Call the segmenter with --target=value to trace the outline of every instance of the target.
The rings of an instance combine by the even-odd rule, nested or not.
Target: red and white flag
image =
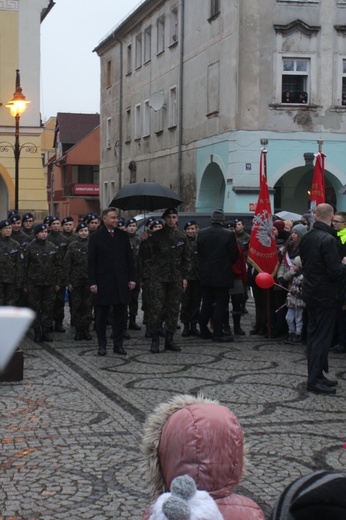
[[[311,203],[310,207],[312,211],[315,211],[317,205],[325,202],[325,189],[324,166],[324,160],[326,156],[322,152],[318,152],[320,153],[315,154],[315,159],[316,159],[314,168],[312,184],[311,195]]]
[[[253,219],[252,228],[249,245],[248,262],[254,267],[257,272],[265,272],[275,276],[278,268],[278,256],[276,244],[273,232],[273,223],[269,193],[264,166],[264,153],[261,149],[259,177],[260,175],[260,190],[255,215]]]

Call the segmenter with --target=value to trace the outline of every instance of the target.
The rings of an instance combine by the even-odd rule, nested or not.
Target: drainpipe
[[[182,185],[182,151],[183,129],[183,84],[184,77],[183,76],[184,70],[184,66],[183,62],[184,58],[184,34],[185,12],[185,0],[181,0],[181,5],[180,40],[180,52],[179,75],[180,75],[179,82],[179,121],[178,144],[178,193],[181,197]]]
[[[122,118],[123,114],[123,43],[113,32],[113,37],[117,40],[120,45],[120,75],[119,98],[119,111],[118,118],[119,150],[118,154],[119,160],[118,172],[119,174],[119,191],[122,186],[122,156],[123,138],[122,133],[123,135],[123,122]]]

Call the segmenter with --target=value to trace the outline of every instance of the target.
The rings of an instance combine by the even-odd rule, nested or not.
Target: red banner
[[[248,257],[248,262],[253,265],[257,272],[265,272],[274,276],[278,268],[278,257],[276,244],[273,233],[273,223],[269,193],[264,166],[264,153],[262,149],[260,160],[260,190],[255,215],[253,219],[252,229],[250,239]]]
[[[99,195],[99,185],[97,184],[75,184],[73,187],[73,193],[76,195]]]
[[[315,159],[316,158],[313,175],[311,194],[311,210],[314,211],[317,205],[325,202],[325,190],[324,167],[324,160],[326,156],[320,152],[315,155]]]

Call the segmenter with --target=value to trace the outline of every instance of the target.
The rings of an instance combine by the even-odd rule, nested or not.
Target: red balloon
[[[263,272],[256,275],[255,281],[258,287],[262,288],[263,289],[268,289],[274,286],[274,278],[269,273]]]

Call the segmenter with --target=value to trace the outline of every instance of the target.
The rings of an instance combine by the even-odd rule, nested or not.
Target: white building
[[[275,190],[275,210],[286,209],[302,213],[308,208],[312,176],[311,160],[318,149],[317,141],[323,141],[323,151],[326,155],[326,199],[340,210],[346,209],[346,201],[339,192],[346,183],[346,147],[344,136],[346,124],[346,0],[194,0],[144,0],[127,18],[111,31],[95,49],[101,60],[101,158],[100,183],[101,193],[109,193],[100,203],[107,205],[111,197],[110,186],[115,191],[128,182],[156,180],[181,194],[187,210],[208,211],[219,206],[230,212],[247,212],[252,202],[257,202],[259,154],[262,139],[268,140],[268,185]]]

